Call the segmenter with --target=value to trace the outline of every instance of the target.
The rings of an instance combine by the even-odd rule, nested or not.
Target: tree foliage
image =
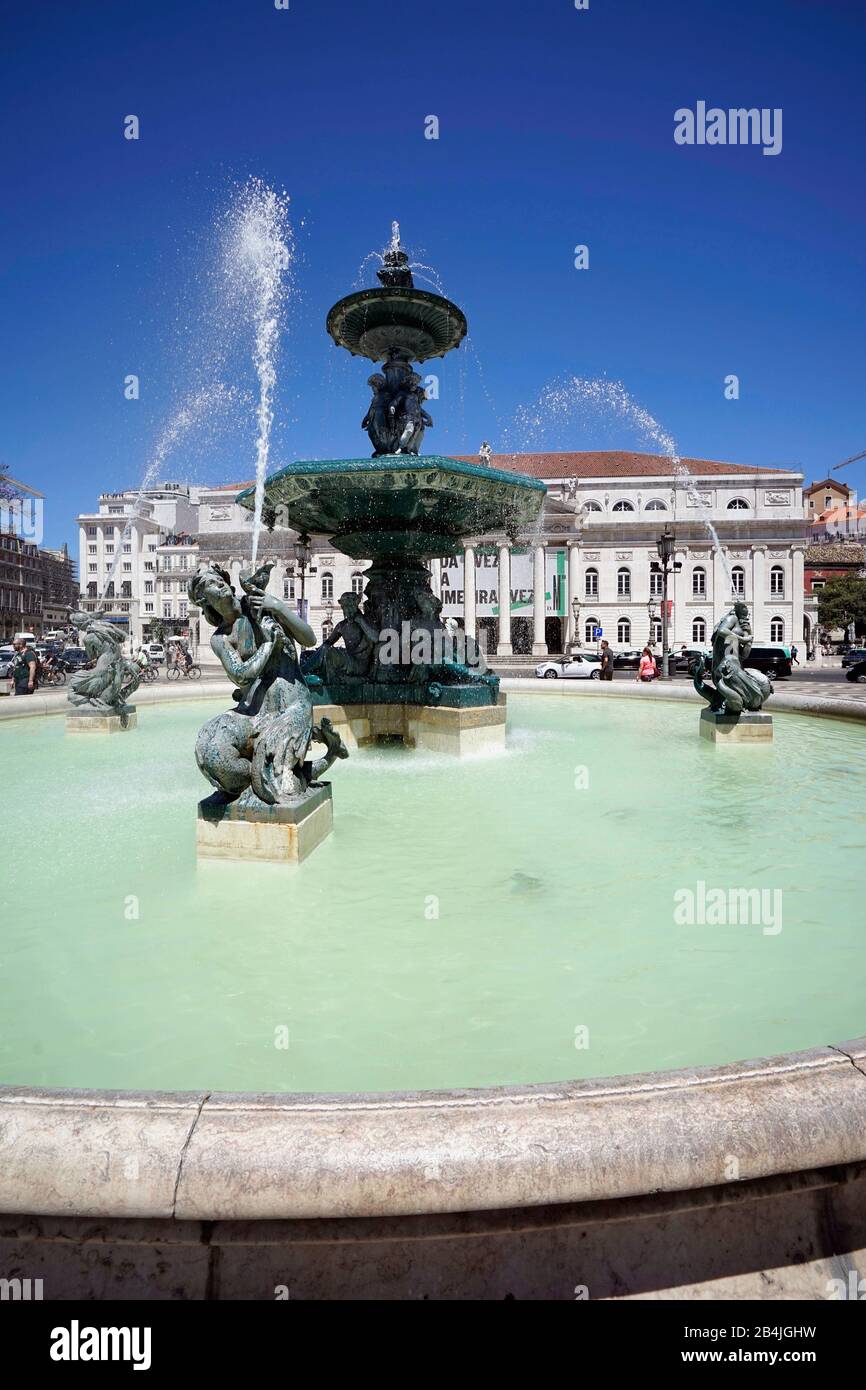
[[[866,628],[866,578],[853,575],[839,575],[828,581],[818,596],[818,612],[819,622],[822,627],[829,630],[838,628],[847,629],[852,622],[856,624],[857,629]]]

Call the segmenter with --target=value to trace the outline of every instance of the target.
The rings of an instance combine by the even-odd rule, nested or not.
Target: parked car
[[[708,665],[711,664],[712,654],[708,649],[700,648],[687,648],[685,652],[675,651],[671,653],[671,669],[674,674],[690,675],[693,667],[699,657],[703,657]]]
[[[90,659],[84,649],[80,647],[66,647],[62,654],[62,659],[68,670],[72,670],[85,669],[90,663]]]
[[[614,652],[614,669],[638,669],[642,653],[642,649],[631,649],[627,650]]]
[[[538,665],[535,669],[535,677],[550,679],[556,678],[599,679],[601,670],[601,657],[595,654],[576,653],[571,656],[549,660]]]
[[[9,646],[2,646],[0,649],[0,679],[6,679],[10,675],[11,669],[11,665],[15,655],[14,647]]]
[[[844,652],[842,658],[842,668],[846,669],[866,660],[866,648],[858,647],[851,647]]]
[[[751,648],[750,654],[744,665],[763,672],[773,678],[783,679],[791,676],[792,670],[792,665],[790,649],[781,646],[761,645],[756,645]]]
[[[849,667],[846,672],[846,679],[851,682],[866,684],[866,656],[864,659]]]
[[[158,665],[164,662],[166,658],[166,650],[164,644],[157,642],[153,642],[145,644],[145,650],[151,663]]]

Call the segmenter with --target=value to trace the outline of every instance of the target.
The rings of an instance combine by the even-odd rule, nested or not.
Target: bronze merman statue
[[[80,672],[72,677],[68,700],[73,707],[99,714],[130,714],[134,711],[126,702],[138,687],[142,672],[138,663],[124,657],[122,651],[124,635],[115,625],[105,621],[103,613],[73,612],[70,616],[70,623],[79,630],[86,654],[96,664],[93,668]]]
[[[717,624],[712,637],[712,686],[705,680],[706,662],[701,656],[692,668],[695,689],[707,701],[714,712],[738,716],[745,711],[754,712],[760,711],[767,698],[773,693],[772,683],[764,673],[746,667],[753,640],[747,604],[736,601],[731,611]]]
[[[361,609],[359,595],[347,590],[338,600],[343,616],[323,643],[320,651],[326,682],[336,679],[350,679],[361,680],[369,676],[372,666],[379,635],[378,631],[367,619]],[[344,643],[341,649],[335,645],[339,642]]]
[[[313,726],[311,696],[300,670],[296,646],[315,646],[313,630],[283,601],[262,592],[261,571],[246,578],[248,592],[242,600],[235,595],[229,575],[217,565],[201,565],[189,585],[189,596],[215,630],[210,645],[236,686],[236,708],[215,717],[200,729],[195,752],[200,770],[218,791],[212,804],[234,802],[254,810],[270,805],[292,805],[303,799],[316,780],[337,760],[349,754],[327,718]],[[310,761],[308,755],[312,740],[325,744],[326,756]]]

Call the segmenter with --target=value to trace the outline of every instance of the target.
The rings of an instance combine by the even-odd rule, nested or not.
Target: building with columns
[[[676,469],[668,456],[607,451],[557,454],[492,455],[491,466],[529,474],[546,482],[548,492],[537,533],[510,541],[503,537],[474,537],[460,560],[443,560],[434,566],[446,616],[453,616],[471,632],[487,631],[488,651],[503,657],[520,653],[539,656],[568,650],[573,645],[596,647],[599,628],[614,648],[634,648],[661,641],[662,575],[652,571],[658,536],[670,526],[679,571],[668,580],[670,646],[703,645],[735,596],[748,603],[756,641],[788,644],[814,638],[804,611],[804,560],[809,530],[802,499],[803,474],[795,470],[769,469],[687,458]],[[717,552],[708,524],[717,532],[722,554]],[[503,593],[511,595],[507,608],[499,602]]]
[[[735,595],[749,603],[756,641],[788,644],[813,640],[814,616],[804,612],[804,560],[810,528],[803,502],[803,475],[798,472],[686,458],[677,472],[669,458],[650,454],[606,452],[492,455],[491,466],[540,478],[548,486],[542,514],[532,535],[472,537],[461,555],[431,560],[431,582],[443,602],[443,612],[472,634],[486,634],[488,654],[541,656],[566,651],[573,645],[596,647],[598,628],[616,649],[661,644],[661,576],[652,572],[658,537],[667,525],[672,529],[679,569],[668,588],[670,645],[704,645]],[[187,584],[198,563],[207,558],[227,569],[235,585],[251,554],[252,516],[234,500],[248,482],[213,487],[164,484],[147,493],[136,510],[134,493],[102,495],[98,513],[80,516],[82,604],[95,607],[101,582],[122,547],[109,614],[126,623],[134,642],[143,639],[153,618],[188,636],[207,662],[211,629],[188,599]],[[303,604],[319,641],[340,617],[338,598],[346,590],[363,593],[365,563],[340,554],[324,537],[313,537],[310,560],[301,568],[294,555],[294,531],[262,532],[258,557],[276,559],[268,588],[289,602]],[[717,554],[707,523],[715,528],[724,555]]]

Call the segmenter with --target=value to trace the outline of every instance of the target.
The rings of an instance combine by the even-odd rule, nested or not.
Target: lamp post
[[[298,603],[298,611],[301,618],[307,622],[307,603],[305,595],[305,584],[306,570],[309,565],[312,553],[310,538],[305,532],[300,532],[292,548],[294,559],[300,573],[300,597]]]
[[[649,645],[652,646],[654,638],[654,625],[657,615],[657,607],[655,598],[651,597],[647,604],[647,608],[649,624]]]
[[[572,647],[581,648],[581,643],[579,622],[581,605],[579,600],[576,596],[571,603],[573,618],[573,636]]]
[[[662,534],[657,540],[657,552],[661,563],[653,562],[651,566],[651,573],[661,572],[662,576],[662,666],[661,675],[663,679],[669,679],[668,604],[668,578],[670,573],[678,573],[682,567],[681,563],[673,561],[675,537],[667,524]]]

